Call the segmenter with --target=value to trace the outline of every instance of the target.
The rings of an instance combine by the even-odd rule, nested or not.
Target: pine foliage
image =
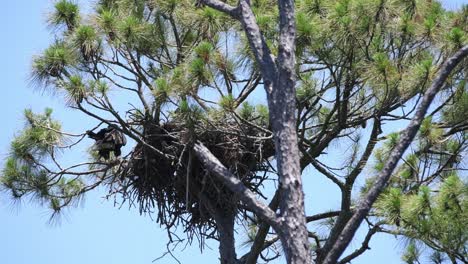
[[[197,238],[203,248],[205,239],[217,238],[216,212],[232,213],[238,223],[260,223],[237,197],[195,160],[191,151],[194,143],[201,142],[246,186],[259,197],[269,200],[270,185],[278,186],[276,172],[273,168],[275,150],[268,106],[265,97],[261,73],[241,23],[221,12],[191,0],[97,0],[90,14],[83,14],[76,2],[69,0],[56,1],[48,21],[54,35],[52,44],[32,60],[31,81],[39,87],[64,98],[67,106],[95,120],[97,127],[104,123],[120,129],[132,143],[122,156],[103,161],[91,146],[89,161],[67,167],[61,165],[59,154],[78,144],[92,144],[85,139],[86,131],[73,134],[63,132],[58,121],[52,119],[50,108],[42,114],[25,111],[26,126],[11,142],[10,153],[3,167],[0,183],[14,198],[31,197],[58,212],[70,205],[76,205],[85,193],[99,186],[105,186],[116,201],[138,207],[141,213],[149,214],[168,229],[168,236],[181,225],[190,242]],[[353,211],[352,205],[375,181],[374,175],[381,170],[401,137],[399,129],[412,117],[424,91],[430,86],[445,60],[461,47],[468,44],[468,6],[458,11],[446,11],[438,1],[296,0],[296,95],[298,144],[302,153],[300,162],[305,178],[311,166],[317,169],[313,176],[330,179],[343,195],[338,215],[324,212],[323,225],[309,225],[312,248],[317,255],[326,241],[336,235],[333,226],[342,224]],[[390,183],[369,215],[369,238],[377,232],[387,232],[410,240],[402,259],[408,263],[416,263],[426,256],[424,248],[429,248],[431,262],[467,261],[467,192],[466,167],[468,116],[467,62],[466,58],[451,74],[422,124],[417,136],[395,170]],[[251,0],[251,7],[268,49],[277,54],[279,36],[277,0]],[[259,229],[249,226],[248,241],[253,241]],[[261,257],[275,259],[281,252],[274,250]],[[364,242],[362,252],[348,257],[350,261],[368,249]],[[236,6],[237,0],[223,1]]]

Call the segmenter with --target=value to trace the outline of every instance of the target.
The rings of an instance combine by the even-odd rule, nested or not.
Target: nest
[[[241,213],[246,214],[235,195],[229,190],[198,161],[191,149],[193,142],[198,141],[202,143],[251,190],[260,195],[260,187],[266,178],[269,167],[268,159],[274,155],[274,144],[266,129],[249,123],[243,124],[232,122],[205,125],[188,129],[182,123],[170,122],[162,125],[155,123],[150,123],[143,127],[147,143],[166,155],[165,159],[156,155],[152,149],[141,144],[137,144],[128,163],[125,178],[127,182],[125,194],[132,201],[137,203],[141,213],[157,213],[157,222],[169,229],[181,224],[190,239],[195,235],[206,235],[213,234],[217,229],[212,212],[237,215]]]

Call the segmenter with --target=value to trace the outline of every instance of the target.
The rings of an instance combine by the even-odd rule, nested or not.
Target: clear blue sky
[[[140,216],[135,209],[129,210],[125,207],[119,210],[113,206],[113,202],[104,200],[105,190],[88,193],[82,207],[73,208],[66,213],[58,225],[48,225],[49,209],[25,201],[20,205],[13,205],[6,195],[0,193],[0,264],[57,264],[62,263],[75,264],[108,264],[148,264],[165,251],[166,233],[148,217]],[[47,12],[51,10],[51,1],[18,0],[14,1],[3,1],[0,11],[0,32],[2,37],[0,43],[0,70],[2,95],[0,109],[3,116],[0,131],[0,166],[8,152],[9,144],[14,135],[14,131],[23,127],[22,113],[25,108],[31,108],[36,111],[41,111],[46,107],[52,107],[56,118],[63,121],[65,129],[69,131],[82,131],[81,127],[90,127],[91,123],[80,115],[65,108],[60,99],[43,96],[29,86],[28,75],[32,56],[41,52],[52,39],[50,32],[45,25]],[[373,240],[370,251],[353,263],[360,264],[375,263],[377,259],[381,263],[401,263],[399,254],[404,244],[388,236],[377,235]],[[322,182],[312,181],[311,177],[304,177],[308,212],[314,212],[337,202],[320,200],[326,195],[332,197],[334,192],[326,181]],[[218,263],[217,243],[211,243],[201,255],[196,244],[182,252],[175,252],[181,263]],[[447,8],[455,8],[468,0],[443,1]],[[86,153],[82,150],[72,155],[70,159],[81,158]],[[156,263],[176,263],[169,256]],[[361,242],[354,242],[356,246]]]

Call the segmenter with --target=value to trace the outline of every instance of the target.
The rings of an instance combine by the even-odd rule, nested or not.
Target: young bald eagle
[[[110,152],[113,152],[116,157],[121,156],[121,147],[126,145],[126,139],[122,132],[111,126],[107,126],[109,127],[101,129],[97,134],[92,131],[87,131],[87,136],[95,140],[95,147],[98,151],[99,157],[102,157],[107,160],[110,158]]]

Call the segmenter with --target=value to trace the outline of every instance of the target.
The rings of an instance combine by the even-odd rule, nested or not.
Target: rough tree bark
[[[279,225],[272,226],[280,237],[288,263],[307,263],[311,261],[306,224],[300,165],[300,159],[296,132],[295,65],[296,61],[295,56],[295,9],[293,0],[278,0],[280,36],[279,40],[278,57],[275,58],[266,43],[257,23],[248,0],[240,0],[236,8],[217,0],[204,0],[203,3],[215,9],[228,14],[241,22],[248,39],[250,47],[254,54],[261,71],[268,102],[271,123],[275,141],[276,157],[280,186],[280,196],[281,194]]]

